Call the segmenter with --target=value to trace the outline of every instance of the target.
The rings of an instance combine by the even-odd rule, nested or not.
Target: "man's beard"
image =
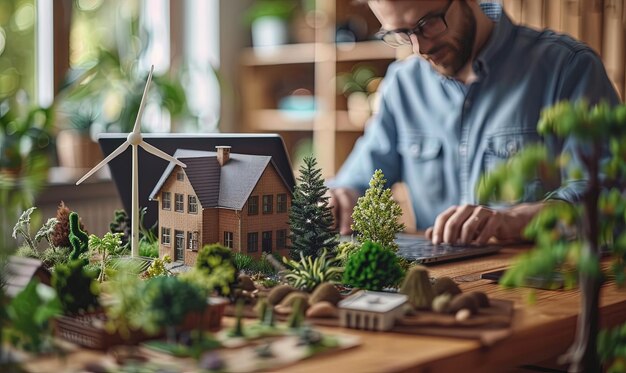
[[[444,75],[451,76],[455,76],[468,62],[472,56],[477,29],[476,19],[470,7],[463,1],[457,2],[462,8],[464,22],[460,25],[459,30],[449,36],[456,42],[447,42],[438,47],[434,48],[427,55],[433,55],[439,50],[446,48],[453,54],[451,62],[443,61],[439,64],[432,62],[435,69]]]

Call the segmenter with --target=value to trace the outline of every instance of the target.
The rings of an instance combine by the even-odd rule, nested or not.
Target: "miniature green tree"
[[[80,312],[92,310],[98,307],[99,303],[97,295],[99,291],[95,280],[97,273],[86,268],[87,259],[75,259],[66,264],[57,264],[54,268],[52,279],[52,285],[57,292],[65,314],[76,314]]]
[[[119,253],[123,249],[122,246],[121,233],[115,233],[107,232],[103,238],[101,238],[93,234],[89,236],[88,244],[90,249],[101,255],[101,266],[100,273],[97,280],[101,283],[106,279],[106,266],[110,257]]]
[[[352,217],[354,222],[351,227],[357,234],[357,241],[362,244],[367,241],[375,242],[394,251],[397,251],[397,245],[394,241],[396,234],[404,230],[405,228],[404,224],[398,222],[399,217],[403,214],[401,208],[397,202],[393,200],[391,189],[385,187],[386,181],[381,170],[376,170],[373,175],[368,188],[363,196],[359,198],[353,212]]]
[[[88,244],[89,238],[87,234],[81,228],[78,214],[72,211],[69,215],[69,227],[70,225],[69,238],[70,244],[73,249],[70,255],[70,259],[74,260],[78,259],[81,254],[88,251]]]
[[[494,172],[485,176],[479,186],[479,197],[483,201],[490,199],[506,199],[513,202],[524,193],[526,182],[535,178],[545,179],[552,175],[559,175],[560,168],[566,170],[570,186],[581,185],[581,180],[586,180],[579,202],[573,204],[561,203],[549,203],[528,226],[525,233],[536,241],[537,248],[519,258],[512,269],[508,271],[502,281],[507,286],[522,286],[525,278],[538,274],[549,275],[557,267],[569,266],[577,268],[581,293],[581,312],[579,317],[575,342],[563,359],[570,364],[570,371],[601,371],[598,360],[597,345],[600,288],[606,277],[600,269],[600,246],[605,245],[612,253],[615,260],[611,269],[618,285],[625,282],[625,263],[622,258],[626,252],[626,233],[623,229],[626,222],[626,195],[622,187],[626,181],[626,106],[622,105],[612,109],[604,102],[590,109],[584,101],[574,104],[563,102],[542,112],[537,132],[547,137],[554,136],[559,139],[568,139],[573,145],[571,153],[551,154],[544,146],[538,145],[526,149]],[[571,159],[579,159],[575,164]]]
[[[231,287],[236,283],[236,271],[232,252],[229,248],[217,243],[216,244],[206,245],[199,251],[196,261],[195,267],[208,275],[210,275],[218,269],[220,269],[220,275],[221,284],[214,284],[215,289],[220,293],[226,295],[231,293]]]
[[[398,259],[395,253],[379,244],[368,241],[362,245],[361,249],[350,257],[346,265],[344,272],[343,283],[362,289],[380,291],[385,287],[396,286],[403,277],[403,272],[398,262]]]
[[[144,295],[146,303],[146,307],[145,314],[147,319],[151,320],[155,329],[165,328],[167,336],[168,342],[173,343],[176,339],[176,327],[180,326],[188,314],[194,312],[204,312],[207,306],[206,293],[198,287],[188,282],[182,280],[174,276],[160,276],[148,280],[144,289]]]
[[[304,157],[297,183],[295,188],[291,208],[289,213],[290,237],[291,243],[290,254],[293,259],[299,259],[300,255],[317,257],[324,248],[333,251],[338,242],[337,235],[333,229],[333,220],[332,211],[328,204],[327,189],[321,175],[321,169],[317,168],[317,161],[312,157]]]

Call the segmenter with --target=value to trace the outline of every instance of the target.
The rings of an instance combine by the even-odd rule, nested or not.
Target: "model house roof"
[[[369,291],[359,291],[359,292],[339,302],[338,306],[345,309],[361,311],[366,311],[376,313],[383,313],[388,312],[401,306],[407,302],[408,298],[406,295],[402,294],[379,292]]]
[[[231,153],[227,162],[221,167],[218,161],[216,152],[178,149],[173,156],[187,165],[184,171],[196,194],[202,207],[206,208],[219,207],[241,210],[268,165],[272,164],[278,175],[285,182],[283,177],[273,163],[270,156],[251,155]],[[157,196],[163,185],[174,169],[175,163],[170,163],[164,172],[150,195],[151,201]],[[288,190],[288,185],[284,183]]]

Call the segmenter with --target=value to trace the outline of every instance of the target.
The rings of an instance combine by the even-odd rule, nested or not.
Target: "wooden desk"
[[[507,267],[512,257],[522,249],[506,249],[497,254],[469,260],[430,266],[431,277],[450,276],[456,280],[464,291],[475,290],[484,291],[494,298],[507,299],[515,301],[515,313],[511,335],[490,347],[484,347],[479,341],[392,333],[367,332],[342,328],[340,332],[362,336],[362,345],[351,350],[304,361],[280,371],[316,372],[464,372],[493,372],[508,371],[520,365],[535,364],[563,354],[573,341],[579,304],[579,294],[577,290],[559,291],[536,290],[536,305],[528,305],[526,301],[529,289],[505,290],[487,280],[480,280],[480,273]],[[601,327],[615,326],[626,321],[626,292],[618,289],[611,282],[602,287],[601,304]],[[66,360],[65,364],[73,365],[73,369],[77,369],[76,361],[88,361],[96,352],[79,351]],[[40,360],[31,370],[37,371],[36,367],[49,366]],[[72,370],[66,365],[65,370]]]

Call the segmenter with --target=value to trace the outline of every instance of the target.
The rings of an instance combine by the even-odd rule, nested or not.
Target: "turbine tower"
[[[131,239],[131,254],[134,258],[139,255],[138,241],[139,227],[139,207],[138,184],[138,147],[142,147],[146,151],[167,161],[172,162],[182,167],[186,167],[186,165],[168,154],[160,150],[144,141],[141,132],[140,124],[147,94],[152,78],[154,67],[152,64],[148,77],[132,132],[128,134],[127,140],[108,156],[99,163],[79,180],[75,183],[78,185],[97,171],[110,161],[126,150],[130,146],[132,146],[132,186]]]

